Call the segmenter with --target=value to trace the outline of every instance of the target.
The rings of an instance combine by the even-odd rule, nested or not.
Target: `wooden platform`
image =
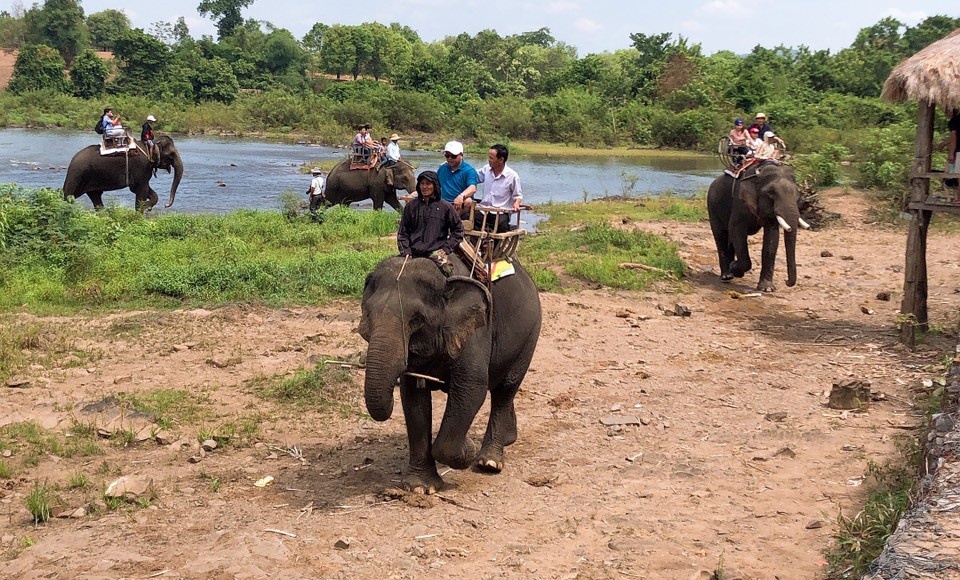
[[[956,213],[960,214],[960,201],[951,201],[946,198],[938,196],[930,195],[925,202],[913,202],[908,205],[908,209],[915,210],[921,210],[941,212]]]

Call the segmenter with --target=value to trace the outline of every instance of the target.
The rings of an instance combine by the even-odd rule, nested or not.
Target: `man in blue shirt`
[[[438,168],[437,173],[440,182],[442,199],[451,203],[458,212],[461,217],[468,217],[471,208],[475,203],[472,197],[477,190],[478,177],[477,170],[463,160],[463,145],[457,141],[449,141],[444,148],[444,154],[446,162]]]

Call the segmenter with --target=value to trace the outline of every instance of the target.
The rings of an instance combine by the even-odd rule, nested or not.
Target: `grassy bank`
[[[365,276],[382,258],[394,254],[397,214],[336,207],[324,211],[319,224],[302,212],[236,211],[226,215],[168,215],[146,218],[131,210],[114,207],[95,213],[75,203],[63,201],[58,191],[4,185],[0,187],[0,311],[26,310],[37,313],[70,313],[79,310],[180,306],[184,304],[214,306],[225,303],[257,301],[272,304],[317,304],[334,297],[359,298]],[[521,257],[544,290],[561,291],[579,281],[619,288],[642,289],[658,278],[680,279],[684,269],[674,246],[660,238],[621,225],[645,219],[703,220],[702,201],[666,198],[655,200],[632,199],[575,204],[548,204],[537,210],[549,217],[539,225],[540,234],[528,236],[521,246]],[[625,262],[648,264],[654,270],[629,270],[618,267]]]

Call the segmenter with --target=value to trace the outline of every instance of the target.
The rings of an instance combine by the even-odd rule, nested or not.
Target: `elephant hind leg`
[[[93,204],[94,208],[97,210],[103,209],[104,205],[102,199],[103,191],[91,191],[86,193]]]
[[[514,443],[517,438],[517,424],[514,400],[519,387],[519,381],[515,384],[505,385],[491,391],[491,409],[486,431],[481,448],[476,460],[476,465],[479,470],[494,473],[502,471],[504,464],[504,448]]]

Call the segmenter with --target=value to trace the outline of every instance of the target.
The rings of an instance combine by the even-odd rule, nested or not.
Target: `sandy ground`
[[[383,494],[406,465],[406,439],[399,403],[391,421],[377,424],[361,415],[362,370],[350,369],[346,383],[330,388],[331,406],[299,408],[256,397],[248,379],[306,368],[317,354],[348,357],[365,346],[355,331],[360,307],[347,302],[322,308],[282,309],[248,306],[51,319],[18,318],[19,323],[44,325],[48,338],[96,355],[73,367],[55,359],[27,370],[29,388],[3,388],[0,424],[32,419],[60,431],[91,416],[80,410],[112,394],[184,389],[196,394],[208,414],[173,426],[173,444],[104,442],[105,456],[66,459],[50,456],[0,486],[0,578],[580,578],[707,578],[720,567],[726,578],[803,579],[822,577],[837,513],[856,513],[871,484],[863,479],[869,459],[882,463],[898,455],[894,443],[922,421],[923,380],[942,376],[944,354],[956,341],[941,329],[955,327],[958,304],[956,249],[960,234],[931,233],[929,246],[930,310],[935,332],[913,353],[898,345],[895,324],[901,296],[904,230],[873,223],[861,196],[837,190],[824,195],[825,206],[843,217],[821,231],[802,232],[798,252],[800,283],[786,289],[781,257],[777,293],[736,299],[729,292],[752,293],[757,271],[730,285],[719,283],[709,224],[632,223],[675,240],[690,270],[685,291],[637,293],[590,288],[570,295],[543,294],[544,324],[538,350],[518,399],[519,440],[510,449],[501,475],[449,470],[443,492],[422,501]],[[152,479],[156,498],[93,517],[58,518],[34,527],[24,500],[37,480],[57,487],[68,510],[85,505],[121,475]],[[839,412],[824,405],[832,383],[849,379],[869,380],[882,398],[863,413]],[[243,422],[260,422],[256,435],[199,455],[197,436]],[[89,490],[68,490],[68,479],[78,473],[89,474]],[[690,317],[663,315],[678,303],[691,308]],[[601,420],[632,418],[639,423],[609,428]],[[253,484],[268,474],[274,482],[262,489]],[[480,439],[483,416],[472,433]]]

